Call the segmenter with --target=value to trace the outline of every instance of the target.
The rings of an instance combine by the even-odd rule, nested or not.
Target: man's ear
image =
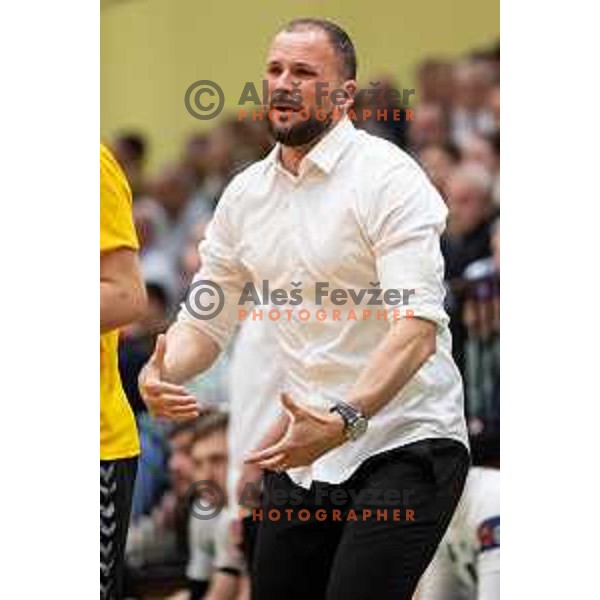
[[[354,99],[357,93],[358,89],[357,84],[355,80],[348,80],[343,83],[342,88],[346,93],[346,98],[344,104],[340,105],[340,108],[346,113],[354,104]]]

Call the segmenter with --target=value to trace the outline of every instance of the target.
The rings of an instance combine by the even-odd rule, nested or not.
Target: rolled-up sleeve
[[[239,301],[248,275],[238,258],[239,237],[236,232],[235,221],[236,213],[240,210],[238,188],[234,180],[223,193],[212,220],[207,228],[206,237],[199,245],[201,267],[194,277],[178,315],[178,321],[190,323],[207,334],[223,349],[233,334],[238,324]]]
[[[410,315],[432,321],[442,327],[447,325],[449,319],[444,310],[444,263],[440,247],[440,236],[445,228],[447,209],[440,195],[416,163],[408,161],[388,167],[383,174],[374,197],[370,198],[364,212],[364,227],[373,249],[376,259],[377,272],[381,288],[385,290],[395,289],[402,291],[403,303],[396,305],[388,305],[389,310],[402,309],[397,313],[404,317]]]

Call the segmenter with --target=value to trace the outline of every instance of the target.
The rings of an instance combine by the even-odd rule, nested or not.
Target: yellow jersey
[[[139,440],[134,416],[122,387],[118,366],[118,351],[119,333],[117,329],[100,335],[100,460],[110,460],[135,456],[139,453]],[[133,222],[131,192],[123,172],[108,149],[101,143],[100,152],[100,253],[123,248],[138,249],[138,242]]]

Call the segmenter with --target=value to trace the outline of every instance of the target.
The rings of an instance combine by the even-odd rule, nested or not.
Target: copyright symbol
[[[218,315],[223,308],[225,301],[224,293],[220,286],[211,280],[199,280],[192,283],[189,289],[185,302],[185,307],[191,315],[200,320],[208,320]]]
[[[225,100],[222,88],[215,82],[208,80],[199,80],[190,85],[186,91],[184,98],[185,106],[187,110],[194,118],[202,120],[209,120],[215,118],[223,109]]]
[[[201,480],[193,483],[188,489],[186,493],[186,498],[191,507],[191,516],[200,520],[209,520],[217,516],[222,510],[225,504],[225,497],[222,489],[214,481],[206,480]]]

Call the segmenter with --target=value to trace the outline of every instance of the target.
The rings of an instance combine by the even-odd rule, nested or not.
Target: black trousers
[[[322,600],[410,600],[422,574],[431,560],[448,526],[462,492],[470,461],[467,449],[461,443],[447,439],[432,439],[418,442],[373,456],[364,462],[348,481],[337,485],[315,482],[308,491],[294,484],[287,474],[266,473],[262,510],[254,513],[254,518],[260,521],[252,574],[252,600],[259,600]]]
[[[242,519],[242,525],[243,537],[241,550],[242,550],[248,574],[250,574],[254,560],[258,531],[260,523],[251,516],[247,516]]]
[[[133,490],[137,468],[137,457],[106,461],[100,461],[100,594],[101,600],[120,600],[123,596],[124,570],[124,555],[130,515]]]

